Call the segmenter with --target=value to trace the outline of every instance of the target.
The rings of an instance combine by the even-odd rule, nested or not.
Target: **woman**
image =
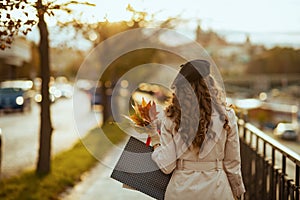
[[[210,64],[205,60],[193,60],[183,65],[172,85],[174,92],[171,105],[168,106],[165,111],[165,116],[161,123],[160,137],[157,135],[152,135],[152,144],[155,149],[151,157],[157,164],[165,174],[173,173],[167,188],[164,199],[233,199],[241,197],[245,190],[241,174],[240,150],[236,119],[234,111],[226,106],[224,97],[225,93],[219,88],[210,73]]]

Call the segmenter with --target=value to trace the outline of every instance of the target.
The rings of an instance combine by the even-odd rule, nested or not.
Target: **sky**
[[[300,0],[214,0],[134,0],[116,0],[112,1],[102,0],[92,0],[98,5],[94,8],[99,18],[106,16],[111,21],[118,21],[119,19],[130,18],[130,13],[126,12],[126,7],[128,3],[132,5],[134,9],[148,12],[149,13],[157,13],[155,18],[160,19],[180,15],[182,18],[195,20],[200,18],[203,28],[212,28],[217,29],[255,32],[296,32],[300,33]]]
[[[217,31],[229,41],[236,42],[243,42],[248,34],[253,43],[260,43],[272,46],[278,44],[285,46],[292,46],[300,48],[300,0],[208,0],[110,0],[88,0],[88,2],[96,3],[96,7],[87,7],[82,6],[78,7],[78,12],[82,12],[87,21],[92,22],[95,20],[104,20],[104,17],[110,21],[130,20],[132,14],[125,9],[129,3],[135,10],[144,11],[150,14],[154,14],[154,19],[159,20],[163,20],[172,17],[178,16],[184,20],[176,30],[193,39],[193,32],[199,22],[203,30],[207,30],[211,29]]]
[[[106,18],[110,21],[116,21],[130,19],[131,13],[125,10],[129,3],[135,10],[147,12],[154,15],[154,19],[161,20],[166,19],[169,17],[179,16],[186,20],[176,29],[180,32],[192,38],[193,36],[190,30],[194,29],[199,22],[203,30],[207,30],[211,29],[217,31],[228,40],[234,42],[243,42],[248,34],[252,42],[257,43],[261,43],[272,46],[278,44],[300,48],[300,0],[207,0],[115,0],[111,1],[103,0],[91,0],[96,4],[96,8],[89,8],[88,13],[94,13],[95,17],[100,20]]]

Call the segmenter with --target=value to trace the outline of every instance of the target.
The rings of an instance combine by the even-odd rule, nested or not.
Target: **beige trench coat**
[[[212,128],[217,134],[214,139],[205,139],[199,155],[195,149],[182,149],[184,145],[179,135],[174,129],[174,123],[167,117],[162,121],[160,142],[162,144],[152,153],[152,158],[164,173],[173,173],[165,195],[165,200],[176,199],[200,199],[211,200],[216,199],[229,200],[234,199],[235,196],[239,196],[245,192],[245,190],[241,174],[240,149],[236,118],[233,110],[228,110],[229,124],[232,130],[229,134],[223,129],[223,125],[216,114],[212,115],[213,124]]]

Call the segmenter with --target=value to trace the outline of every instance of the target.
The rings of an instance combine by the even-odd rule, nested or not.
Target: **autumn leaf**
[[[151,121],[150,114],[149,116],[149,111],[151,107],[151,102],[150,100],[147,104],[146,102],[143,97],[142,100],[142,104],[140,105],[138,105],[138,110],[142,118],[146,121],[150,123]]]
[[[146,107],[147,105],[146,101],[145,100],[143,96],[142,99],[142,107]]]
[[[6,48],[6,45],[2,43],[0,45],[0,49],[3,50]]]
[[[146,126],[150,123],[146,121],[140,116],[135,114],[133,115],[131,115],[130,118],[134,121],[136,125],[141,126]]]
[[[154,101],[150,101],[147,103],[143,97],[142,100],[141,104],[139,104],[136,102],[134,102],[134,107],[132,104],[133,110],[134,108],[135,113],[129,116],[125,116],[125,118],[130,120],[134,125],[136,127],[144,127],[146,128],[153,120],[157,119],[158,112],[156,110],[156,105]]]

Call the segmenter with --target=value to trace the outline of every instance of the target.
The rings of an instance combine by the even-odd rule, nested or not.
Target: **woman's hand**
[[[159,128],[159,122],[160,124],[159,120],[154,120],[154,121],[150,123],[147,127],[147,133],[150,138],[151,136],[151,142],[152,146],[155,146],[160,144],[160,137],[158,131],[159,131],[158,126]]]
[[[242,196],[237,196],[236,195],[235,200],[241,200],[242,198]]]
[[[160,143],[156,143],[158,144],[153,145],[153,149],[155,150],[156,148],[160,146]]]

